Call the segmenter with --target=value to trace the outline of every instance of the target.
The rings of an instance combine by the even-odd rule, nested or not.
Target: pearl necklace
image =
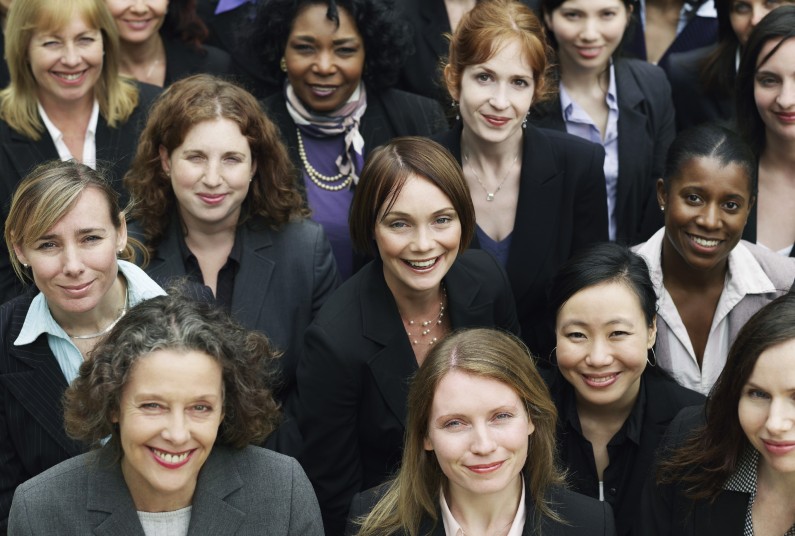
[[[128,301],[129,297],[128,292],[125,292],[125,301],[122,309],[118,317],[114,320],[107,326],[98,332],[90,334],[84,335],[74,335],[68,334],[71,339],[78,340],[82,340],[93,339],[105,335],[111,331],[116,325],[125,315],[127,311],[128,307]]]
[[[304,168],[312,182],[322,189],[329,191],[339,191],[349,186],[352,182],[353,178],[351,174],[345,175],[342,173],[332,176],[326,176],[317,171],[309,162],[306,153],[300,129],[296,129],[297,134],[299,155]],[[344,179],[340,184],[332,185],[326,184],[335,182]]]
[[[518,158],[518,152],[513,160],[505,176],[499,184],[494,192],[489,192],[488,190],[478,175],[473,166],[469,161],[469,156],[466,152],[464,155],[465,162],[469,167],[477,181],[487,195],[486,201],[490,202],[494,200],[495,196],[499,192],[509,176]]]
[[[421,327],[419,336],[422,338],[430,334],[435,327],[442,324],[445,308],[445,304],[447,300],[446,287],[442,284],[442,298],[440,302],[440,309],[438,314],[435,319],[428,320],[420,322]],[[411,332],[407,329],[406,333],[414,345],[419,344],[419,339],[413,337]],[[434,336],[428,341],[428,345],[432,345],[438,341],[438,338]],[[417,323],[413,320],[407,320],[402,320],[410,326],[413,326]]]

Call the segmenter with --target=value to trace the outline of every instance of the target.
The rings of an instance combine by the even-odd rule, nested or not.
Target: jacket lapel
[[[89,512],[99,512],[98,522],[93,531],[96,536],[116,536],[122,534],[132,536],[144,536],[144,532],[137,515],[136,509],[126,483],[123,477],[119,463],[113,459],[113,452],[104,447],[96,457],[89,458],[86,462],[96,464],[87,481],[87,508]]]
[[[186,275],[183,262],[180,255],[179,237],[178,234],[181,230],[181,226],[178,218],[174,216],[164,234],[156,252],[146,269],[147,274],[153,278],[169,279]]]
[[[20,179],[24,177],[37,165],[50,160],[56,160],[59,158],[58,153],[53,141],[46,129],[42,132],[40,140],[33,140],[7,127],[10,132],[10,141],[4,148],[7,154],[8,158],[16,173],[15,173]],[[4,200],[5,203],[11,200]]]
[[[243,481],[234,464],[230,459],[230,452],[225,448],[216,446],[207,460],[199,475],[193,502],[193,506],[188,536],[219,535],[234,535],[246,517],[245,513],[227,502],[226,498],[235,491],[243,487]]]
[[[746,493],[724,490],[715,499],[714,503],[702,502],[695,507],[693,512],[694,534],[709,536],[709,535],[722,536],[742,536],[749,497]]]
[[[242,242],[242,251],[239,271],[235,278],[231,309],[233,314],[237,311],[247,311],[251,313],[240,315],[236,315],[244,325],[250,329],[255,329],[262,324],[259,321],[262,309],[267,305],[272,308],[273,304],[267,303],[264,298],[267,294],[273,272],[276,266],[276,261],[267,255],[272,245],[272,241],[270,233],[267,229],[260,232],[253,232],[248,225],[244,225],[239,229],[236,239]]]

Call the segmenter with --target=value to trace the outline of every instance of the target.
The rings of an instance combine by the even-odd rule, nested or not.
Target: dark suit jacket
[[[21,483],[64,460],[84,452],[85,447],[67,437],[63,428],[62,395],[68,386],[67,382],[49,347],[46,335],[40,337],[31,345],[13,346],[20,331],[32,300],[39,291],[33,286],[27,293],[0,307],[0,534],[5,534],[8,513],[15,488]]]
[[[608,239],[606,191],[603,169],[604,152],[602,147],[567,134],[528,126],[525,130],[518,204],[506,269],[515,300],[523,338],[534,354],[546,356],[553,346],[551,332],[545,325],[547,287],[560,266],[579,248]],[[435,138],[461,163],[461,126]],[[476,235],[470,247],[480,248]]]
[[[449,43],[444,35],[452,33],[446,9],[443,0],[401,0],[398,4],[402,9],[404,18],[410,25],[413,31],[414,52],[407,59],[401,70],[401,74],[397,87],[403,90],[428,97],[449,104],[450,98],[444,84],[440,64],[447,57]],[[538,12],[539,0],[519,0]]]
[[[613,506],[618,534],[624,536],[630,534],[634,520],[637,516],[641,492],[648,476],[652,472],[658,447],[669,425],[682,408],[703,404],[705,396],[685,388],[658,371],[647,368],[642,377],[645,390],[645,404],[641,426],[639,445],[634,465],[628,472],[629,478],[615,495],[608,495],[607,500]],[[553,400],[560,413],[557,432],[559,449],[562,466],[567,467],[568,441],[565,437],[567,429],[566,424],[562,422],[566,412],[563,408],[572,398],[572,387],[557,370],[552,374],[544,373],[545,380],[549,381]],[[570,484],[574,490],[583,493],[583,489],[578,488],[578,481],[588,477],[581,475],[570,475]]]
[[[753,243],[757,243],[757,217],[758,203],[756,203],[752,206],[742,237],[743,239]],[[789,257],[791,258],[795,257],[795,245],[790,251]]]
[[[122,184],[122,178],[127,171],[137,148],[139,135],[145,123],[150,106],[162,90],[158,87],[146,84],[139,84],[139,104],[127,121],[116,128],[110,128],[101,113],[98,119],[96,137],[96,155],[100,169],[106,168],[107,176],[116,191],[121,194],[121,207],[127,206],[128,196]],[[58,159],[58,153],[54,143],[46,129],[37,142],[14,130],[4,121],[0,120],[0,216],[4,223],[8,214],[11,198],[19,182],[36,166],[47,161]],[[4,302],[20,294],[21,288],[11,267],[5,242],[0,237],[0,302]]]
[[[535,536],[539,534],[546,536],[612,536],[616,534],[612,511],[609,504],[560,487],[555,487],[550,490],[547,498],[553,510],[561,516],[563,523],[545,517],[541,518],[540,531],[535,530],[537,517],[541,514],[536,512],[529,493],[525,493],[526,519],[522,536]],[[356,495],[352,503],[345,536],[352,536],[356,533],[353,520],[370,513],[386,487],[382,486]],[[428,516],[422,518],[419,534],[431,536],[446,536],[441,511],[438,507],[435,521]],[[392,536],[406,536],[401,532]]]
[[[683,486],[677,483],[673,484],[657,485],[655,479],[656,474],[651,474],[643,491],[640,507],[633,534],[639,536],[742,536],[748,503],[750,496],[740,492],[724,490],[719,493],[713,502],[701,500],[695,502],[683,496]],[[661,446],[661,454],[681,446],[691,432],[705,423],[703,407],[684,408],[672,422]],[[698,466],[693,470],[701,470]]]
[[[203,73],[218,76],[223,78],[232,72],[232,60],[228,53],[218,48],[206,45],[199,50],[181,41],[163,38],[166,57],[166,73],[164,87],[170,86],[173,82],[191,75]]]
[[[215,446],[201,469],[193,498],[188,536],[221,535],[324,536],[316,499],[304,472],[294,459],[254,446],[238,450]],[[100,449],[64,462],[20,486],[16,492],[9,522],[10,533],[17,535],[77,534],[145,536],[134,504],[118,463],[109,449]]]
[[[418,368],[416,360],[392,294],[386,284],[380,258],[368,264],[346,282],[331,296],[307,330],[305,351],[298,368],[297,381],[300,409],[298,421],[305,445],[304,455],[300,459],[315,488],[321,507],[328,536],[341,535],[352,497],[357,492],[385,481],[399,464],[404,433],[409,379]],[[448,295],[447,311],[453,328],[480,327],[495,327],[518,333],[518,323],[506,276],[494,259],[483,251],[467,251],[458,257],[444,279]]]
[[[619,109],[618,124],[618,147],[619,169],[616,204],[617,228],[617,241],[630,245],[645,241],[664,223],[656,199],[656,181],[663,175],[667,151],[675,136],[674,111],[671,101],[670,87],[663,71],[655,66],[639,60],[629,59],[619,59],[614,62],[617,96]],[[538,126],[562,131],[566,131],[559,97],[534,108],[531,121]]]
[[[693,50],[671,54],[668,61],[668,77],[671,83],[672,97],[676,113],[677,130],[681,130],[707,122],[717,123],[732,128],[735,119],[734,88],[726,88],[726,96],[718,96],[705,93],[700,79],[704,61],[714,50],[717,45],[711,45]],[[731,65],[732,80],[736,75],[734,65]]]
[[[265,333],[278,349],[285,353],[279,360],[282,383],[280,390],[282,398],[294,387],[295,373],[303,343],[303,335],[306,328],[339,283],[336,267],[329,244],[321,227],[310,219],[288,223],[276,231],[261,221],[247,223],[239,228],[236,239],[240,241],[241,253],[240,266],[235,278],[231,309],[232,314],[245,328]],[[174,216],[145,271],[153,278],[184,276],[185,270],[179,244],[181,228],[178,219]],[[140,235],[140,231],[133,227],[134,232]]]

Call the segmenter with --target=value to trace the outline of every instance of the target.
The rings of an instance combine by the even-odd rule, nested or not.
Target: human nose
[[[222,174],[220,167],[220,162],[216,162],[211,160],[208,164],[202,178],[202,184],[209,188],[215,188],[221,185],[223,181]]]
[[[610,344],[600,338],[595,338],[588,349],[588,354],[586,358],[586,363],[594,367],[604,367],[612,364],[613,358]]]
[[[474,425],[473,430],[472,443],[470,449],[474,454],[484,455],[493,452],[496,448],[496,443],[488,426],[484,423]]]
[[[431,250],[433,241],[430,235],[430,230],[426,227],[420,224],[416,229],[412,243],[412,251],[420,252]]]
[[[719,228],[721,224],[720,209],[716,203],[706,203],[703,207],[696,221],[702,227],[708,229],[715,229]]]
[[[787,78],[782,82],[781,90],[776,99],[777,105],[784,110],[791,108],[795,108],[795,79]]]
[[[495,85],[493,93],[490,100],[490,105],[495,109],[500,110],[504,110],[509,106],[509,102],[507,96],[507,89],[505,84],[499,83]]]
[[[792,429],[795,424],[795,403],[790,399],[778,399],[774,398],[770,404],[767,419],[765,425],[767,430],[770,434],[775,436],[787,432]]]
[[[752,30],[760,22],[765,15],[771,11],[771,9],[758,5],[753,5],[752,10],[751,22],[750,23]]]
[[[317,55],[316,60],[313,65],[313,69],[315,73],[324,76],[334,74],[336,66],[331,52],[327,51],[320,51]]]
[[[61,60],[62,64],[66,66],[74,66],[78,65],[81,61],[81,57],[74,43],[66,43],[63,49],[63,54]]]
[[[581,27],[579,38],[583,41],[589,42],[598,39],[597,21],[590,17],[586,17]]]
[[[171,443],[177,445],[186,443],[190,437],[189,427],[184,414],[182,411],[172,411],[169,415],[166,423],[162,431],[162,437]]]
[[[68,275],[79,275],[85,270],[85,266],[83,262],[82,257],[75,247],[70,246],[66,246],[63,251],[63,272]]]
[[[144,0],[132,0],[132,4],[130,7],[131,12],[138,14],[143,14],[148,11],[148,7]]]

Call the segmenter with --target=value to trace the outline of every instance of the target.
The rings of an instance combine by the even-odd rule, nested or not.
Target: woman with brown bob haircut
[[[612,514],[609,505],[566,490],[562,471],[558,468],[555,441],[557,411],[525,345],[517,338],[506,333],[488,329],[473,329],[455,332],[433,349],[413,379],[409,390],[406,434],[401,467],[395,479],[378,489],[356,496],[350,514],[359,521],[358,536],[456,534],[456,525],[470,534],[537,534],[614,534]],[[491,519],[481,518],[479,512],[467,508],[477,503],[480,507],[487,505]],[[378,493],[384,493],[369,513],[365,511]],[[459,463],[475,468],[468,476]]]
[[[419,137],[403,137],[375,149],[366,162],[352,202],[350,229],[351,239],[362,252],[377,252],[376,258],[347,280],[328,300],[306,332],[304,353],[298,367],[297,382],[300,398],[299,427],[306,444],[301,461],[318,495],[327,535],[341,535],[353,494],[384,482],[399,464],[405,426],[405,407],[409,379],[434,345],[455,329],[467,327],[496,327],[518,333],[515,310],[506,276],[492,257],[482,251],[465,251],[475,226],[472,205],[460,168],[450,154],[435,142]]]
[[[546,98],[554,86],[549,79],[551,49],[547,44],[542,24],[529,8],[516,0],[494,0],[479,3],[463,16],[450,40],[448,62],[444,69],[445,81],[459,120],[450,131],[436,138],[460,163],[473,200],[476,217],[476,231],[471,247],[486,250],[495,256],[507,273],[512,287],[523,338],[534,353],[545,356],[553,345],[551,333],[543,326],[547,286],[559,267],[576,250],[592,243],[608,240],[607,201],[603,169],[604,149],[567,133],[538,128],[527,122],[531,107]]]
[[[277,131],[252,95],[234,84],[206,75],[197,75],[176,82],[165,91],[153,107],[125,183],[136,202],[133,212],[136,227],[152,258],[145,270],[151,275],[163,277],[184,276],[210,287],[218,302],[233,314],[246,328],[264,331],[284,354],[280,364],[282,376],[279,397],[283,402],[292,388],[304,330],[339,281],[331,249],[321,227],[307,218],[308,212],[293,180],[294,171]]]
[[[264,334],[246,330],[223,311],[177,293],[157,297],[136,306],[115,327],[80,368],[80,374],[65,395],[65,421],[68,434],[95,449],[55,467],[16,489],[8,526],[11,534],[30,535],[59,533],[86,534],[108,529],[117,534],[234,534],[255,531],[298,536],[323,534],[317,503],[308,480],[295,460],[249,444],[260,442],[273,427],[279,412],[269,387],[274,351]]]

